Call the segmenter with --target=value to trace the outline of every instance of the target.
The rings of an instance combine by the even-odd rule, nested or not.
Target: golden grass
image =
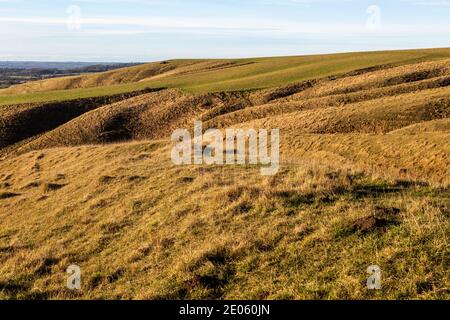
[[[175,128],[192,127],[193,119],[199,118],[206,122],[204,126],[212,128],[224,128],[232,126],[269,127],[282,128],[286,135],[297,133],[319,133],[323,134],[346,133],[365,133],[370,134],[387,133],[415,124],[450,117],[449,82],[446,75],[450,69],[450,59],[437,62],[429,62],[373,71],[369,70],[352,75],[328,78],[271,89],[207,94],[189,94],[175,89],[163,90],[123,100],[116,103],[86,108],[82,100],[76,104],[69,101],[60,106],[56,103],[34,107],[13,107],[6,113],[0,126],[0,133],[6,137],[18,137],[31,130],[33,134],[47,132],[23,146],[21,151],[50,147],[133,140],[167,138]],[[43,116],[49,115],[59,126],[51,127],[47,126],[40,131],[29,129],[35,127],[36,111],[39,107]],[[73,111],[80,104],[85,113],[78,117],[69,117],[65,114]],[[56,121],[61,113],[63,119]]]
[[[392,299],[449,299],[448,247],[450,195],[449,148],[449,59],[396,67],[362,71],[267,89],[235,92],[194,94],[172,89],[149,93],[110,104],[106,103],[5,149],[0,160],[0,299]],[[281,169],[274,177],[262,177],[258,166],[174,166],[169,158],[172,143],[168,140],[173,129],[180,127],[192,128],[194,119],[204,119],[206,127],[280,128]],[[66,289],[66,268],[72,264],[80,265],[82,272],[82,291],[75,292]],[[367,269],[372,264],[382,268],[382,291],[371,291],[366,289]],[[196,73],[194,63],[167,72],[182,78]],[[20,106],[0,116],[1,124],[34,106]],[[202,67],[229,72],[233,65],[202,62]],[[34,123],[31,119],[9,127],[21,132]],[[60,104],[66,108],[73,108],[72,104]]]
[[[142,142],[128,144],[104,146],[89,146],[38,151],[7,159],[0,164],[1,180],[19,195],[0,202],[0,258],[2,262],[0,268],[1,298],[59,299],[63,298],[176,299],[401,299],[414,298],[431,299],[448,297],[448,273],[445,255],[449,230],[448,215],[448,189],[398,181],[387,182],[362,169],[365,161],[355,161],[337,156],[317,159],[320,153],[314,152],[302,156],[302,163],[283,165],[280,174],[269,178],[260,176],[256,167],[174,167],[168,158],[169,143]],[[81,265],[83,288],[78,294],[65,289],[65,268],[73,263]],[[365,289],[366,267],[375,263],[383,269],[383,291],[372,292]],[[364,232],[352,229],[356,221],[372,214],[382,215],[387,223]]]

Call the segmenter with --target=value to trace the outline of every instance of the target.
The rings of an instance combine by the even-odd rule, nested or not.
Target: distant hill
[[[136,63],[122,63],[100,62],[52,62],[30,61],[0,61],[0,68],[3,69],[54,69],[63,70],[78,69],[87,68],[93,66],[114,66],[118,68],[122,67],[126,67],[138,64]]]
[[[0,90],[0,104],[8,104],[54,100],[62,100],[82,98],[128,92],[148,88],[177,88],[193,92],[212,92],[257,89],[274,87],[305,80],[343,74],[361,69],[376,68],[388,65],[392,66],[450,58],[450,48],[440,49],[393,51],[369,52],[304,56],[244,59],[206,60],[176,60],[150,63],[101,73],[60,78],[27,83]]]
[[[78,75],[88,73],[102,72],[136,65],[137,64],[125,63],[100,63],[100,64],[68,62],[69,63],[59,62],[0,62],[0,88],[7,88],[13,85],[23,84],[28,82],[59,77]]]

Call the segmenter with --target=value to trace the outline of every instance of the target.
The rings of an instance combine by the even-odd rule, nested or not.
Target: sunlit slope
[[[0,104],[12,104],[16,103],[71,99],[120,93],[143,89],[149,87],[163,87],[184,89],[193,92],[207,92],[241,90],[273,87],[287,84],[298,81],[351,72],[355,70],[390,64],[399,65],[446,58],[450,58],[450,49],[429,49],[423,50],[352,53],[325,55],[248,59],[224,60],[178,60],[152,63],[98,74],[46,80],[24,84],[0,91]]]
[[[114,96],[0,107],[0,139],[5,147],[0,149],[0,299],[408,299],[449,299],[448,238],[450,231],[450,59],[441,57],[423,62],[412,59],[398,66],[384,66],[256,90],[196,93],[174,88]],[[280,171],[274,176],[260,176],[260,165],[173,165],[171,134],[175,128],[193,128],[194,120],[203,120],[203,128],[227,128],[280,129]],[[82,290],[77,292],[66,290],[66,268],[74,263],[82,269]],[[383,277],[382,290],[367,290],[367,267],[371,265],[381,266]],[[185,78],[176,69],[150,76],[156,81]],[[194,64],[182,66],[184,72],[193,72]],[[221,72],[227,73],[234,67],[221,65]]]
[[[446,234],[450,231],[448,189],[431,186],[435,177],[450,175],[441,152],[449,133],[440,135],[421,134],[414,138],[394,135],[376,136],[347,135],[343,136],[302,135],[283,138],[283,163],[278,176],[262,178],[258,168],[242,166],[174,166],[170,160],[170,142],[164,141],[47,149],[5,159],[0,162],[0,298],[21,299],[113,298],[118,299],[421,299],[448,299],[449,295],[445,285],[448,278]],[[382,291],[366,290],[367,266],[375,263],[381,267],[385,276]],[[72,264],[80,265],[83,273],[82,291],[76,292],[66,290],[66,267]]]
[[[417,124],[450,118],[450,59],[432,62],[425,62],[373,71],[368,70],[336,79],[332,78],[313,81],[306,81],[286,86],[263,90],[199,94],[187,93],[177,89],[169,89],[144,93],[136,97],[125,98],[117,102],[89,106],[92,102],[81,100],[76,103],[69,102],[27,106],[9,107],[0,124],[0,137],[4,147],[19,141],[16,137],[31,138],[33,134],[41,134],[20,148],[21,151],[54,147],[148,139],[167,139],[176,128],[191,128],[195,118],[203,120],[205,128],[225,128],[235,126],[257,128],[280,128],[285,135],[310,134],[384,134]],[[57,125],[42,127],[46,121],[34,121],[48,115]],[[430,124],[420,131],[430,131],[435,126]],[[70,118],[69,113],[75,115]]]

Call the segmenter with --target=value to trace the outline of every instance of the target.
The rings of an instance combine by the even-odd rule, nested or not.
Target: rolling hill
[[[450,202],[450,49],[439,49],[238,60],[166,61],[99,74],[37,82],[0,91],[0,112],[0,298],[65,299],[69,298],[124,299],[449,299],[448,247]],[[192,129],[194,120],[202,120],[205,128],[229,128],[280,129],[281,168],[276,176],[260,176],[259,165],[174,165],[171,160],[171,133],[178,128]],[[82,290],[76,293],[65,288],[66,268],[73,263],[82,269]],[[383,291],[366,290],[367,266],[379,265],[383,273]]]
[[[125,93],[150,88],[178,88],[191,92],[200,93],[257,89],[273,87],[310,79],[314,79],[351,72],[359,69],[376,68],[382,65],[398,65],[450,58],[450,48],[439,49],[351,53],[307,56],[225,60],[182,60],[166,61],[147,64],[97,74],[53,79],[28,83],[0,90],[0,105],[73,99]]]

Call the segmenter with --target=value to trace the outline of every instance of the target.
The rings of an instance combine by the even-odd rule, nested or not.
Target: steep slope
[[[450,87],[440,89],[425,90],[420,93],[412,93],[399,95],[392,97],[372,100],[350,104],[344,104],[340,106],[330,106],[323,108],[313,108],[309,110],[304,110],[287,112],[277,115],[270,115],[258,120],[252,120],[239,126],[254,128],[282,128],[287,135],[293,132],[325,134],[342,133],[386,133],[419,122],[450,117]],[[214,122],[226,121],[227,115],[219,119]],[[209,123],[208,126],[215,127]],[[238,116],[241,120],[244,118]]]
[[[87,112],[98,108],[104,105],[108,105],[117,101],[124,100],[150,92],[157,91],[154,89],[148,89],[146,90],[116,95],[72,100],[59,102],[40,103],[6,106],[0,110],[0,149],[6,147],[23,140],[56,128],[77,117]]]
[[[447,118],[442,119],[415,124],[401,129],[396,130],[391,132],[391,134],[409,134],[414,135],[418,133],[427,132],[450,132],[450,119]]]
[[[206,112],[219,108],[245,107],[251,103],[246,100],[246,93],[194,95],[183,93],[177,90],[170,89],[142,95],[113,104],[104,106],[81,116],[56,129],[45,134],[19,149],[21,151],[33,149],[39,149],[59,146],[78,145],[96,143],[105,143],[123,141],[149,139],[167,139],[175,129],[191,126],[191,120]]]
[[[56,129],[49,127],[46,133],[20,148],[21,151],[53,147],[147,139],[167,139],[176,128],[190,128],[195,118],[203,120],[206,128],[224,128],[232,126],[245,126],[255,128],[279,128],[287,135],[300,133],[307,134],[362,133],[386,133],[415,124],[450,117],[450,59],[437,62],[427,62],[383,70],[367,71],[352,75],[319,79],[272,89],[224,93],[202,94],[191,94],[172,89],[143,94],[112,104],[103,105],[72,120]],[[33,127],[33,117],[28,117],[26,121],[12,108],[3,120],[4,124],[13,119],[22,119],[6,133],[0,131],[0,135],[19,137]],[[70,111],[70,106],[58,108],[59,112]],[[404,79],[403,83],[399,83],[399,78]],[[43,109],[50,115],[49,110]]]

